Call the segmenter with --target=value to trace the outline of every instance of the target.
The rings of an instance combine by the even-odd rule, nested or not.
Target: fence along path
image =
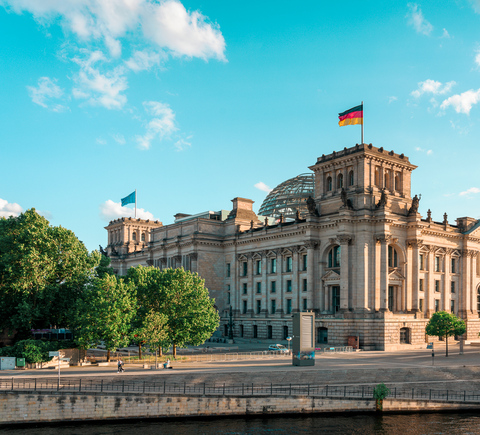
[[[2,378],[0,382],[0,391],[6,392],[11,391],[33,393],[70,392],[99,393],[97,392],[114,393],[196,395],[231,396],[291,396],[295,395],[337,398],[359,398],[372,399],[374,386],[369,385],[361,385],[343,386],[287,384],[283,385],[246,383],[234,385],[221,384],[191,383],[178,383],[114,380],[109,381],[105,380],[65,379],[60,382],[56,379]],[[480,391],[439,390],[416,388],[402,388],[392,387],[388,398],[419,400],[430,400],[450,402],[461,402],[480,403]]]

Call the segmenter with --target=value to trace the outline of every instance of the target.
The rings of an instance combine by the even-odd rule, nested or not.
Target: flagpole
[[[361,143],[363,146],[364,140],[364,117],[362,118],[361,135]],[[364,114],[363,105],[364,102],[362,100],[362,114]]]
[[[135,188],[135,219],[136,219],[137,203],[137,191]],[[362,123],[362,127],[363,129],[363,125]]]

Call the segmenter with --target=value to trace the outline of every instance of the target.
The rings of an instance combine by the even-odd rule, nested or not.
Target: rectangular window
[[[292,301],[291,299],[287,299],[286,302],[286,312],[287,314],[291,314],[292,312]]]
[[[292,282],[291,280],[287,280],[286,283],[286,292],[292,292]]]
[[[440,292],[440,282],[439,280],[435,280],[435,292]]]
[[[332,303],[334,312],[338,312],[340,309],[340,287],[338,286],[333,286],[332,289]]]
[[[455,293],[456,288],[455,287],[456,284],[455,281],[451,281],[451,293]]]
[[[260,314],[261,312],[261,300],[257,300],[256,303],[256,310],[257,314]]]
[[[440,258],[441,257],[437,256],[435,258],[435,272],[440,272]]]
[[[271,273],[276,273],[277,271],[277,262],[276,258],[272,258],[271,261]]]
[[[261,265],[261,260],[256,260],[256,275],[260,275],[261,273],[262,263]]]
[[[253,325],[253,338],[257,338],[258,336],[258,329],[257,325]]]
[[[286,272],[291,272],[292,270],[292,257],[286,257]]]
[[[423,254],[420,254],[419,256],[420,270],[425,270],[425,258]]]
[[[276,293],[276,281],[272,281],[271,284],[271,293]]]
[[[307,299],[303,299],[303,311],[307,311]]]
[[[243,300],[243,314],[246,314],[247,312],[247,301],[245,300]]]
[[[451,313],[453,314],[455,311],[455,300],[451,300]]]
[[[457,259],[453,258],[451,260],[451,273],[456,273],[456,260]]]
[[[247,294],[247,283],[243,283],[243,293],[244,295]]]
[[[305,271],[307,270],[307,256],[306,254],[302,256],[302,270]]]
[[[227,303],[228,305],[231,304],[231,300],[230,285],[227,285]]]
[[[256,285],[256,292],[257,294],[261,293],[261,282],[257,282]]]
[[[229,263],[227,263],[226,273],[226,277],[230,277],[231,273],[231,264]]]
[[[303,279],[302,284],[302,288],[303,292],[306,292],[307,290],[307,279]]]
[[[242,274],[243,276],[247,276],[248,272],[248,264],[246,261],[242,263]]]
[[[422,312],[424,311],[424,299],[419,299],[419,311]]]
[[[271,314],[275,314],[276,312],[276,300],[271,300]]]
[[[437,299],[436,298],[434,302],[435,304],[435,312],[438,312],[439,310],[440,301]]]
[[[423,292],[424,290],[424,279],[419,279],[419,291]]]

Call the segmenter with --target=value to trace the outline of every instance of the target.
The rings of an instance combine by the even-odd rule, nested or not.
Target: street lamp
[[[286,339],[288,343],[288,350],[290,354],[290,343],[293,337],[289,337],[291,336],[287,337]]]
[[[233,340],[234,337],[233,332],[234,325],[233,320],[233,312],[232,307],[230,304],[229,314],[229,318],[228,329],[229,327],[228,336],[229,340]]]

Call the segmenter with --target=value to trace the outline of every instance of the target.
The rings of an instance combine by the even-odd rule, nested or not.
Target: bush
[[[49,356],[49,351],[56,351],[60,349],[77,347],[72,341],[51,341],[53,342],[31,339],[26,340],[22,340],[18,342],[13,346],[11,346],[0,348],[0,356],[6,356],[20,358],[25,358],[27,364],[45,362],[51,360]]]
[[[390,393],[390,391],[384,383],[380,383],[382,384],[379,384],[374,388],[373,395],[376,400],[382,400],[386,398]]]

